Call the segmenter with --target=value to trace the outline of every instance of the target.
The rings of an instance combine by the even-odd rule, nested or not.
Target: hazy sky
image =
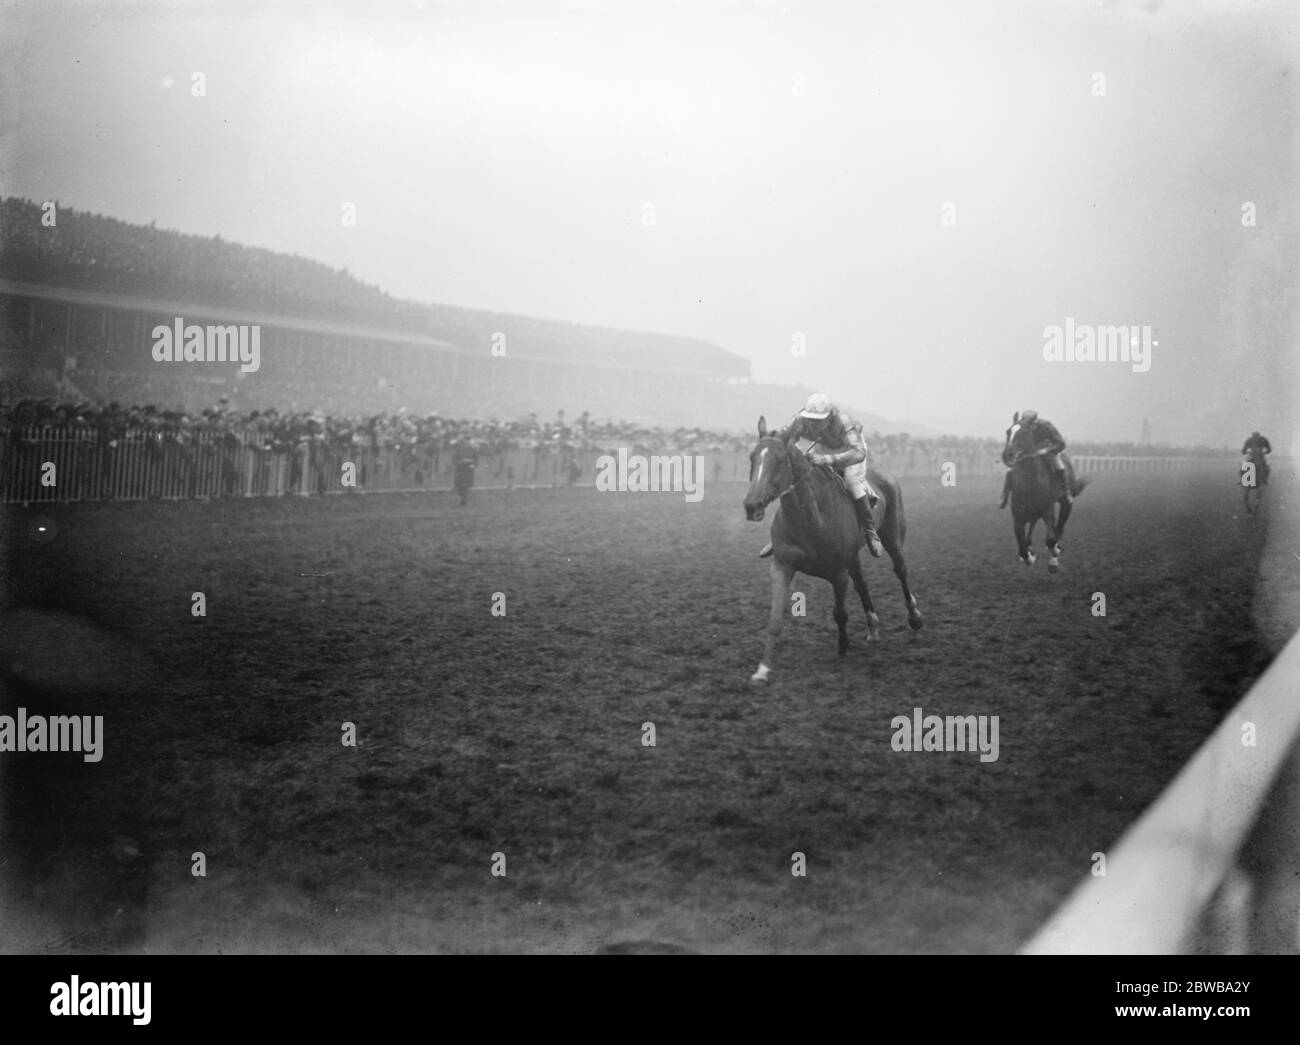
[[[1288,440],[1296,372],[1297,122],[1296,3],[961,2],[875,4],[773,3],[277,5],[6,5],[0,59],[0,191],[300,254],[350,271],[398,296],[703,337],[752,360],[755,379],[816,385],[874,411],[948,431],[1000,435],[1014,409],[1033,405],[1072,438],[1136,439],[1146,416],[1158,441],[1235,443],[1256,426]],[[1070,318],[1080,325],[1150,325],[1155,343],[1148,373],[1124,363],[1044,362],[1044,328]],[[343,226],[342,203],[356,203],[358,226]],[[1255,205],[1255,226],[1242,226],[1244,203]],[[204,76],[205,96],[192,94],[194,72]],[[791,353],[800,332],[808,354]]]

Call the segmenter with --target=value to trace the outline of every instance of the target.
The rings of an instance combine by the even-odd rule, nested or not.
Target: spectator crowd
[[[258,453],[293,454],[311,446],[325,448],[340,455],[388,452],[407,466],[438,471],[455,444],[465,441],[490,464],[517,450],[562,461],[625,449],[632,454],[744,455],[754,445],[753,433],[697,428],[670,428],[613,420],[594,420],[587,412],[568,420],[562,410],[551,420],[541,420],[535,412],[515,420],[451,418],[434,413],[419,416],[401,411],[367,416],[269,410],[237,411],[223,398],[217,406],[193,413],[144,405],[62,403],[49,399],[26,399],[13,404],[0,404],[0,449],[9,457],[20,447],[54,437],[111,448],[132,439],[161,446],[199,443],[237,445]],[[874,433],[867,439],[874,460],[901,474],[933,473],[950,460],[963,472],[982,473],[997,470],[1002,440],[967,437],[925,437]],[[1230,453],[1222,448],[1141,447],[1119,443],[1071,443],[1072,453],[1124,456],[1215,456]]]

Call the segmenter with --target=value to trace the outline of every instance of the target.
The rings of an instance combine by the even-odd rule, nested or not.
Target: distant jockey
[[[851,495],[867,546],[872,556],[879,558],[882,553],[882,546],[876,531],[871,509],[879,499],[866,476],[868,449],[861,426],[845,412],[833,406],[829,398],[821,393],[814,393],[786,428],[784,435],[789,442],[804,438],[818,445],[808,458],[814,466],[833,466],[844,478]],[[769,542],[759,555],[764,558],[772,553],[772,546]]]
[[[466,435],[462,434],[453,445],[453,465],[467,464],[473,466],[477,465],[479,456],[477,448],[472,440]]]
[[[1267,438],[1261,435],[1259,431],[1254,431],[1247,439],[1243,445],[1241,452],[1254,467],[1258,477],[1253,481],[1258,485],[1266,485],[1269,479],[1270,467],[1266,456],[1273,451]]]
[[[1065,450],[1066,442],[1053,424],[1040,418],[1033,409],[1022,411],[1013,418],[1013,422],[1029,429],[1027,436],[1035,454],[1045,455],[1052,470],[1060,477],[1064,499],[1067,504],[1073,504],[1073,495],[1066,477],[1066,465],[1059,455]],[[1007,469],[999,509],[1005,508],[1011,491],[1011,470]]]
[[[1254,431],[1247,439],[1244,444],[1241,453],[1244,455],[1253,455],[1251,451],[1256,451],[1259,455],[1258,459],[1262,459],[1263,455],[1271,453],[1271,446],[1266,437],[1263,437],[1259,431]]]

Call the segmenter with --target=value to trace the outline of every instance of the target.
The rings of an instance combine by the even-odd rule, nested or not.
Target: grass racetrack
[[[751,688],[768,607],[767,563],[755,558],[769,525],[745,523],[740,484],[708,485],[699,504],[676,494],[602,494],[590,489],[476,491],[465,509],[449,493],[10,509],[6,707],[104,714],[104,760],[25,753],[0,755],[5,804],[3,950],[199,952],[591,952],[606,944],[647,939],[708,952],[1010,952],[1027,939],[1172,776],[1268,661],[1250,619],[1267,518],[1241,518],[1228,475],[1102,475],[1078,498],[1058,576],[1017,562],[1009,512],[995,509],[999,479],[904,479],[908,564],[926,627],[910,634],[889,560],[866,562],[884,637],[868,646],[862,610],[850,592],[851,650],[837,657],[829,584],[799,576],[808,616],[787,619],[769,687]],[[939,715],[999,715],[1000,754],[892,751],[891,719],[917,707]],[[56,525],[37,541],[30,524],[39,515]],[[356,723],[356,747],[341,744],[343,722]],[[791,875],[792,853],[806,855],[806,877]],[[206,597],[206,617],[191,614],[193,592]],[[506,876],[491,875],[494,852],[505,854]],[[205,856],[206,877],[191,874],[193,853]],[[643,723],[654,723],[656,746],[643,746]],[[505,616],[492,616],[494,593],[504,593]]]

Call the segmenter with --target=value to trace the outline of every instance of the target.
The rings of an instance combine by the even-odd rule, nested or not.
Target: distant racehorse
[[[1240,481],[1243,488],[1243,504],[1247,514],[1255,514],[1263,504],[1264,489],[1268,482],[1270,468],[1265,452],[1257,445],[1251,446],[1246,456],[1246,465],[1253,465],[1253,469],[1243,466]]]
[[[839,654],[845,654],[848,644],[845,596],[850,580],[860,596],[868,621],[868,641],[878,638],[879,624],[857,554],[865,544],[852,502],[838,475],[828,466],[813,466],[799,446],[791,444],[780,431],[768,432],[764,417],[758,421],[759,441],[750,456],[750,484],[744,502],[747,520],[760,522],[768,505],[779,498],[780,506],[770,529],[774,552],[771,564],[772,597],[764,654],[751,682],[766,682],[773,661],[775,644],[789,601],[789,590],[796,571],[828,580],[834,588],[834,617],[839,633]],[[899,482],[887,474],[868,468],[869,480],[881,497],[878,533],[901,584],[912,630],[922,627],[922,616],[909,587],[902,549],[906,526]]]
[[[1008,430],[1002,456],[1003,463],[1011,469],[1011,504],[1014,530],[1020,559],[1028,566],[1038,561],[1031,548],[1033,530],[1040,518],[1047,529],[1045,541],[1050,557],[1048,571],[1055,573],[1058,569],[1062,547],[1059,543],[1073,507],[1066,500],[1062,482],[1068,485],[1073,496],[1077,496],[1088,483],[1088,479],[1076,479],[1072,463],[1063,451],[1060,456],[1065,466],[1064,473],[1056,473],[1048,462],[1045,452],[1031,443],[1031,426],[1021,425],[1017,419]]]

